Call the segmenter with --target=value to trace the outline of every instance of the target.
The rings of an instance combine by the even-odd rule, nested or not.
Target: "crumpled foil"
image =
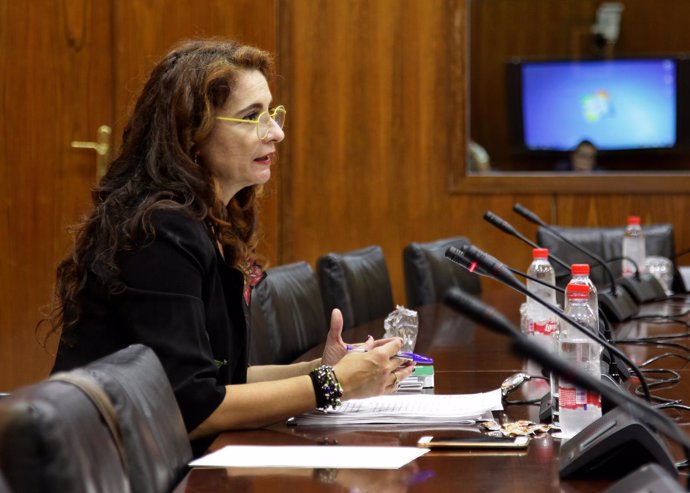
[[[395,310],[388,315],[384,322],[384,328],[385,332],[384,337],[399,337],[403,339],[403,345],[400,351],[408,352],[412,352],[415,346],[418,333],[418,316],[416,311],[408,309],[402,306],[397,305]]]

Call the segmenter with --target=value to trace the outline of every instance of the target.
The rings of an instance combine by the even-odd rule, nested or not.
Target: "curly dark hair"
[[[151,222],[152,211],[163,209],[178,210],[205,223],[210,236],[222,245],[226,262],[236,267],[254,257],[257,235],[257,196],[260,186],[247,187],[236,194],[227,205],[218,198],[211,173],[197,158],[197,148],[209,135],[213,127],[216,113],[226,102],[232,93],[239,72],[247,69],[258,70],[268,78],[272,75],[273,61],[269,53],[236,42],[210,39],[185,42],[174,49],[155,66],[141,93],[123,133],[122,145],[106,174],[92,192],[93,209],[83,221],[74,227],[74,250],[58,265],[53,307],[49,318],[50,328],[46,338],[60,330],[65,331],[75,324],[80,318],[80,296],[88,276],[95,275],[112,295],[125,289],[116,262],[117,252],[135,249],[142,237],[152,241],[154,232]]]

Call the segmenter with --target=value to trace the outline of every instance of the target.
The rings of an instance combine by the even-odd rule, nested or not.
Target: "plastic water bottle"
[[[598,326],[598,318],[599,310],[597,289],[589,277],[590,271],[590,266],[587,264],[571,264],[571,280],[569,281],[569,285],[586,285],[590,289],[588,300],[589,305],[597,318],[597,328]],[[564,311],[568,310],[569,302],[567,295],[564,299]]]
[[[530,297],[527,297],[525,311],[525,323],[527,334],[534,337],[536,342],[550,350],[554,348],[553,338],[558,329],[558,316]],[[536,248],[533,251],[533,260],[528,269],[527,274],[532,277],[552,285],[555,285],[555,272],[548,260],[548,249]],[[540,299],[552,305],[557,307],[556,294],[554,289],[527,278],[527,289]]]
[[[559,320],[558,316],[528,296],[524,305],[524,313],[521,321],[525,327],[523,332],[532,337],[534,341],[550,351],[557,352],[555,340],[559,325]],[[555,272],[548,260],[548,249],[536,248],[533,251],[533,260],[528,269],[528,275],[551,285],[555,285]],[[556,293],[554,289],[527,278],[527,289],[542,300],[557,307]],[[557,426],[559,421],[557,403],[557,396],[558,390],[556,376],[552,374],[550,380],[551,402],[551,411],[552,423]]]
[[[560,377],[558,382],[559,418],[562,437],[572,437],[588,425],[602,416],[601,403],[601,396],[596,393],[581,389],[564,379]],[[597,380],[601,379],[601,345],[585,335],[577,328],[567,322],[563,321],[557,336],[559,356],[569,363],[588,373]],[[597,319],[588,302],[589,294],[589,287],[581,284],[569,284],[566,289],[566,297],[568,301],[568,307],[565,312],[568,316],[593,332],[598,330]]]
[[[646,256],[645,245],[645,237],[640,224],[640,218],[637,216],[629,216],[627,219],[627,225],[625,229],[622,244],[622,253],[623,257],[630,257],[636,264],[640,272],[645,272],[645,260]],[[635,272],[635,267],[632,262],[624,258],[622,264],[622,275],[626,277],[634,276]]]

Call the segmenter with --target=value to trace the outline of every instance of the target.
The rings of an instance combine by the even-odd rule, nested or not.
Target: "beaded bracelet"
[[[341,398],[343,393],[341,385],[337,379],[332,367],[327,365],[323,365],[313,370],[309,374],[313,384],[317,403],[317,408],[322,409],[326,409],[330,408],[335,409],[341,405]]]

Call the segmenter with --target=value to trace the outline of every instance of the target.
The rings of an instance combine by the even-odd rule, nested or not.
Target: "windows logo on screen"
[[[608,92],[604,90],[600,90],[592,94],[584,95],[581,99],[581,105],[582,113],[586,121],[590,123],[595,123],[607,116],[611,116],[613,112],[612,105]]]

